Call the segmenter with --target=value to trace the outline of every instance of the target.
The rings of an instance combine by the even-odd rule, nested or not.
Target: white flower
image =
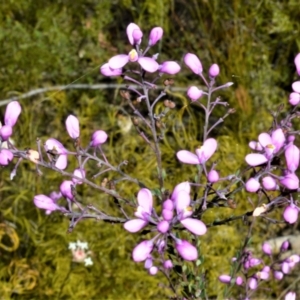
[[[85,266],[89,266],[93,265],[93,262],[91,258],[89,257],[88,257],[84,259]]]
[[[68,249],[73,250],[75,250],[77,248],[77,244],[74,242],[70,242],[69,245]]]
[[[77,246],[83,250],[86,249],[88,249],[88,243],[86,242],[81,242],[79,239],[77,242]]]

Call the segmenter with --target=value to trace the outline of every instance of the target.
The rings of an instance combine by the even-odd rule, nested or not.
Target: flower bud
[[[230,283],[232,278],[230,277],[232,276],[226,275],[220,275],[218,278],[220,282],[227,284]]]
[[[91,143],[90,141],[90,146],[95,147],[100,145],[106,142],[106,141],[108,137],[105,131],[101,130],[98,130],[94,132],[92,136]]]
[[[8,125],[5,125],[0,128],[0,133],[1,141],[7,141],[9,139],[13,132],[12,127]]]
[[[152,275],[156,275],[158,271],[158,268],[156,266],[152,266],[149,270],[149,274]]]
[[[291,94],[290,92],[289,99],[289,103],[294,106],[298,105],[300,101],[300,94],[298,93],[292,92]]]
[[[274,271],[273,274],[274,278],[278,280],[281,280],[284,276],[284,274],[280,271]]]
[[[163,209],[162,212],[162,218],[163,216],[164,220],[169,221],[171,221],[173,217],[174,214],[172,210]]]
[[[5,125],[8,125],[12,127],[16,124],[18,118],[21,112],[21,107],[18,101],[12,101],[7,105],[5,114],[4,121]]]
[[[249,278],[248,282],[248,286],[251,290],[255,290],[257,288],[258,284],[258,282],[256,278],[252,277],[250,278]]]
[[[202,73],[203,70],[202,65],[199,59],[196,55],[191,53],[187,53],[184,57],[184,61],[185,63],[192,71],[193,72],[198,75]]]
[[[174,208],[174,205],[172,201],[173,200],[168,199],[167,200],[163,202],[163,209],[170,210],[171,212]]]
[[[213,78],[217,77],[219,75],[220,69],[218,65],[216,64],[214,64],[210,67],[209,72],[209,76]]]
[[[128,38],[131,45],[134,45],[135,44],[135,40],[133,34],[133,33],[135,30],[139,30],[141,31],[139,27],[139,26],[134,23],[130,23],[127,27],[126,31],[127,35]]]
[[[164,261],[163,265],[165,269],[169,269],[173,268],[173,264],[171,260],[168,260]]]
[[[299,181],[298,176],[293,173],[291,173],[286,175],[280,179],[280,183],[285,187],[291,190],[295,190],[299,188]]]
[[[288,249],[290,245],[288,240],[285,241],[281,244],[280,251],[283,252],[287,250],[288,250]]]
[[[218,182],[219,178],[219,175],[217,171],[215,170],[211,170],[208,174],[208,180],[210,183],[214,183]]]
[[[178,63],[177,63],[174,61],[165,61],[164,63],[160,65],[158,70],[160,73],[164,73],[168,74],[173,75],[179,72],[181,68]]]
[[[235,283],[238,285],[242,285],[243,283],[243,278],[240,276],[239,275],[236,279]]]
[[[162,233],[164,234],[165,233],[168,231],[170,226],[168,222],[164,220],[162,221],[160,221],[157,226],[157,230]]]
[[[287,147],[285,151],[285,156],[287,165],[287,169],[291,172],[295,172],[297,169],[299,165],[300,153],[299,148],[293,144]]]
[[[255,178],[251,178],[246,182],[245,187],[248,192],[252,192],[253,193],[257,192],[260,187],[260,185],[259,181]]]
[[[297,81],[292,84],[292,89],[295,91],[293,92],[300,93],[300,81]]]
[[[285,209],[283,215],[284,220],[289,223],[292,224],[296,222],[298,218],[299,209],[293,204],[289,204]]]
[[[69,115],[66,120],[65,125],[66,123],[66,128],[70,137],[73,139],[77,139],[78,138],[80,134],[79,123],[78,118],[73,115]]]
[[[152,28],[151,32],[150,32],[148,45],[151,46],[153,46],[162,38],[163,34],[163,29],[160,27],[155,27],[153,28]]]
[[[136,29],[134,29],[132,33],[133,41],[134,39],[134,44],[135,44],[139,45],[141,42],[143,36],[143,32],[138,28]]]
[[[66,198],[70,199],[71,201],[74,197],[72,191],[72,187],[74,187],[74,183],[73,182],[69,180],[65,180],[65,182],[64,180],[60,186],[60,191],[62,195]]]
[[[78,168],[74,170],[73,175],[80,178],[84,179],[86,174],[85,170],[80,168]],[[84,183],[80,180],[76,178],[72,178],[73,183],[77,184],[81,184]]]
[[[262,246],[262,250],[265,254],[270,255],[272,254],[272,250],[270,244],[266,242],[264,242]]]
[[[192,100],[192,102],[196,101],[200,98],[202,97],[203,93],[203,91],[198,89],[196,86],[193,86],[189,87],[189,88],[187,92],[188,97]]]
[[[275,190],[279,187],[278,186],[275,179],[270,176],[267,176],[262,179],[262,183],[263,187],[267,190]]]
[[[300,53],[298,53],[295,58],[294,61],[298,75],[300,76]]]

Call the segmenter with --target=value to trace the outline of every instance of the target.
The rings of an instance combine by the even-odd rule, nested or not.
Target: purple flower
[[[148,45],[151,46],[153,46],[162,38],[163,34],[163,29],[160,27],[153,27],[151,31],[149,37],[149,41]]]
[[[160,73],[164,73],[168,74],[173,75],[179,72],[181,68],[178,63],[177,63],[174,61],[165,61],[160,65],[158,70]]]
[[[188,98],[189,97],[192,101],[192,102],[196,101],[200,98],[202,97],[203,93],[203,91],[198,89],[196,86],[191,86],[187,91]]]
[[[79,120],[73,115],[69,115],[66,120],[66,128],[70,137],[73,139],[77,139],[79,137],[80,133],[79,124]]]
[[[168,260],[164,261],[163,265],[165,269],[169,269],[173,268],[173,264],[171,260]]]
[[[276,280],[281,280],[284,276],[284,274],[280,271],[275,271],[274,270],[273,275]]]
[[[164,234],[165,233],[168,231],[170,227],[169,222],[165,221],[167,220],[163,220],[159,222],[157,226],[157,229],[159,232]]]
[[[295,58],[294,61],[298,75],[300,76],[300,53],[298,53]]]
[[[257,166],[267,162],[269,160],[273,157],[273,154],[277,153],[282,147],[284,145],[285,141],[286,140],[283,132],[281,128],[279,128],[272,132],[271,136],[267,133],[261,133],[258,138],[260,144],[264,150],[264,154],[254,153],[248,154],[245,158],[246,162],[251,166]]]
[[[152,196],[151,191],[145,188],[142,188],[138,193],[137,198],[139,206],[137,208],[135,215],[139,219],[133,219],[128,221],[123,225],[125,230],[126,230],[133,233],[137,232],[146,226],[148,223],[152,213],[153,204],[153,200]]]
[[[213,155],[217,148],[217,142],[214,138],[209,138],[204,142],[203,146],[195,150],[196,154],[193,153],[186,150],[182,150],[178,152],[177,153],[177,157],[181,162],[189,164],[203,164]]]
[[[292,89],[295,91],[293,92],[300,93],[300,81],[297,81],[292,84]]]
[[[196,248],[187,241],[185,240],[176,239],[176,249],[181,257],[185,260],[189,261],[193,261],[197,259],[198,257],[198,253]]]
[[[59,207],[54,201],[54,200],[49,197],[42,194],[38,195],[36,195],[33,200],[34,203],[36,207],[41,208],[39,209],[44,209],[51,212],[59,209]]]
[[[91,139],[90,146],[95,147],[100,145],[106,142],[106,141],[108,137],[105,131],[101,130],[98,130],[94,132]]]
[[[289,241],[287,240],[285,241],[281,244],[280,251],[283,252],[287,250],[288,250],[289,246]]]
[[[257,288],[258,284],[258,282],[256,278],[252,277],[250,277],[248,281],[248,286],[251,290],[255,290]]]
[[[129,62],[138,62],[143,69],[148,72],[152,73],[157,71],[159,67],[158,63],[152,58],[148,57],[140,57],[135,49],[132,49],[129,53],[128,55],[124,54],[120,54],[115,56],[110,59],[108,63],[110,68],[113,69],[119,69],[123,67]]]
[[[212,64],[209,70],[209,76],[212,78],[214,78],[218,76],[220,72],[220,69],[218,65],[217,64],[213,64],[213,66]]]
[[[110,68],[108,63],[104,64],[100,69],[100,71],[102,75],[110,77],[115,76],[119,76],[121,75],[123,71],[122,72],[122,68],[114,69]]]
[[[152,240],[148,241],[149,240],[145,240],[140,243],[134,248],[132,253],[132,257],[135,262],[141,262],[146,260],[152,251],[154,245]]]
[[[13,159],[13,154],[10,150],[6,149],[1,149],[0,152],[0,164],[1,166],[5,166],[9,164]]]
[[[292,144],[288,146],[285,151],[285,156],[287,165],[287,169],[292,172],[295,172],[297,169],[299,165],[300,153],[299,148],[293,144]]]
[[[283,215],[284,220],[289,223],[292,224],[296,222],[298,218],[299,211],[298,207],[293,204],[289,204],[285,209]]]
[[[4,121],[5,125],[11,126],[12,127],[15,125],[20,114],[22,109],[18,101],[12,101],[7,105],[5,114]]]
[[[183,182],[176,185],[174,189],[172,194],[171,198],[174,202],[175,197],[176,198],[179,191],[183,190],[188,194],[190,194],[191,188],[191,187],[188,181],[184,182]]]
[[[203,70],[202,65],[199,59],[196,55],[191,53],[187,53],[184,57],[184,61],[185,63],[192,71],[193,72],[198,75],[202,73]]]
[[[206,225],[201,221],[197,219],[190,218],[188,217],[192,215],[192,209],[190,205],[191,200],[189,194],[186,193],[186,191],[183,190],[179,191],[174,201],[177,213],[177,215],[178,219],[183,226],[191,232],[196,235],[203,235],[206,233],[207,229]]]

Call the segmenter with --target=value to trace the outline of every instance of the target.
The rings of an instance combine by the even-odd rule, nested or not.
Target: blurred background
[[[298,0],[282,1],[154,0],[94,0],[58,1],[11,0],[0,3],[0,101],[42,88],[46,91],[19,100],[23,109],[12,140],[19,149],[36,148],[36,138],[46,139],[52,137],[59,139],[71,150],[72,144],[65,131],[65,118],[72,113],[80,119],[82,145],[87,145],[93,130],[104,129],[110,137],[104,149],[111,162],[117,165],[121,157],[130,161],[125,170],[136,177],[141,176],[149,186],[156,187],[154,159],[131,127],[130,114],[124,113],[124,105],[115,84],[122,84],[122,78],[104,78],[99,72],[99,67],[116,54],[129,52],[131,48],[126,35],[126,27],[131,22],[138,24],[143,31],[146,44],[151,27],[160,26],[164,29],[163,39],[150,54],[160,52],[159,61],[175,60],[182,65],[182,72],[175,77],[175,85],[184,91],[172,91],[167,97],[176,103],[180,116],[174,110],[166,122],[171,124],[163,147],[168,189],[172,190],[176,183],[190,179],[191,167],[185,166],[181,169],[174,156],[178,149],[193,149],[201,140],[201,111],[191,107],[184,90],[190,85],[202,85],[182,63],[184,53],[196,53],[201,60],[206,73],[211,64],[218,63],[222,71],[216,83],[235,82],[231,88],[221,92],[222,98],[238,111],[215,131],[220,147],[216,157],[220,162],[218,166],[225,173],[234,172],[244,164],[244,156],[248,151],[248,142],[270,128],[272,120],[269,112],[283,102],[287,108],[291,83],[297,78],[293,61],[300,49],[300,10]],[[87,220],[80,222],[72,233],[67,233],[69,221],[57,213],[47,215],[33,206],[33,196],[58,191],[62,176],[44,169],[42,177],[38,176],[33,165],[23,161],[13,181],[9,180],[14,164],[0,170],[0,299],[127,299],[163,299],[168,292],[165,279],[160,275],[152,277],[147,274],[142,265],[133,263],[130,258],[132,249],[140,237],[124,232],[122,226]],[[233,224],[210,228],[208,234],[201,238],[201,254],[205,258],[199,270],[206,272],[208,295],[221,298],[224,287],[216,281],[219,274],[229,272],[229,264],[246,235],[247,227],[241,220]],[[96,204],[108,213],[117,215],[115,207],[110,198],[81,185],[78,192],[83,202]],[[203,218],[206,223],[253,209],[243,193],[236,201],[236,211],[228,208],[210,210]],[[256,225],[253,248],[264,240],[286,232],[285,225],[277,226],[260,221]],[[88,243],[93,265],[89,266],[73,261],[69,243],[78,240]],[[120,192],[133,199],[139,188],[128,184],[120,186]],[[283,283],[271,286],[270,296],[275,297],[286,287]],[[58,86],[66,86],[72,84],[90,85],[83,89],[49,89]],[[220,117],[226,111],[221,109],[213,116]],[[2,105],[0,115],[2,121],[6,105]],[[280,218],[281,212],[274,212],[273,216]],[[94,84],[104,84],[100,87],[91,89]],[[73,171],[75,162],[68,167]],[[104,177],[95,182],[100,184]]]

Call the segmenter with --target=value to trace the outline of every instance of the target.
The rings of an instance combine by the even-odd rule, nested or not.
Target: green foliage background
[[[0,99],[6,99],[40,87],[78,83],[121,83],[121,79],[102,78],[98,68],[112,56],[118,53],[127,53],[131,48],[126,36],[126,27],[131,21],[136,23],[144,30],[144,41],[151,27],[158,26],[164,27],[164,37],[158,46],[161,61],[168,58],[182,63],[183,53],[192,52],[200,57],[206,71],[212,63],[218,63],[222,71],[217,83],[233,81],[235,86],[221,94],[238,112],[214,132],[219,136],[218,169],[235,172],[243,163],[248,141],[271,126],[271,118],[268,111],[280,103],[286,103],[290,85],[295,75],[293,59],[300,49],[300,10],[298,1],[264,1],[146,0],[101,0],[54,1],[11,0],[0,3],[0,58]],[[165,298],[168,290],[156,286],[166,280],[159,275],[155,277],[148,276],[142,266],[131,261],[130,254],[138,238],[124,231],[121,226],[88,220],[80,223],[71,234],[67,234],[68,220],[55,213],[48,216],[34,207],[32,200],[35,194],[47,194],[59,187],[61,176],[45,170],[42,178],[38,176],[33,165],[25,162],[21,164],[13,181],[8,180],[13,166],[1,170],[0,193],[1,226],[0,261],[0,283],[1,299],[145,299]],[[130,120],[120,109],[122,103],[117,90],[75,90],[44,93],[21,101],[23,111],[16,128],[14,139],[19,148],[34,148],[37,136],[44,141],[49,137],[57,138],[72,149],[72,144],[65,133],[64,120],[70,112],[80,118],[83,145],[87,143],[93,130],[102,129],[109,133],[110,138],[105,150],[111,161],[117,165],[121,157],[129,161],[127,169],[133,176],[143,178],[145,183],[156,188],[154,157],[136,134],[134,128],[124,131],[125,124],[130,128]],[[191,106],[184,93],[172,92],[168,97],[178,105],[168,120],[170,129],[162,147],[167,175],[167,188],[172,189],[174,184],[191,178],[191,167],[179,165],[174,156],[178,149],[193,149],[201,140],[201,112]],[[228,272],[230,259],[245,236],[247,226],[240,221],[227,226],[211,228],[208,234],[200,239],[204,264],[198,267],[208,271],[208,294],[221,298],[223,287],[216,279],[220,272]],[[72,262],[68,243],[78,239],[88,242],[95,264],[89,268]],[[87,187],[80,187],[79,193],[84,203],[92,203],[114,215],[115,208],[108,197]],[[204,217],[204,222],[211,222],[251,208],[245,194],[236,199],[238,206],[236,210],[228,209],[210,210]],[[258,245],[263,239],[276,235],[275,226],[258,223],[253,245]],[[175,86],[184,87],[199,83],[187,68],[183,67],[182,72],[176,77]],[[133,199],[139,188],[129,184],[120,186],[125,195]],[[283,287],[278,285],[272,289],[279,292]],[[216,112],[216,118],[225,112],[221,110]]]

